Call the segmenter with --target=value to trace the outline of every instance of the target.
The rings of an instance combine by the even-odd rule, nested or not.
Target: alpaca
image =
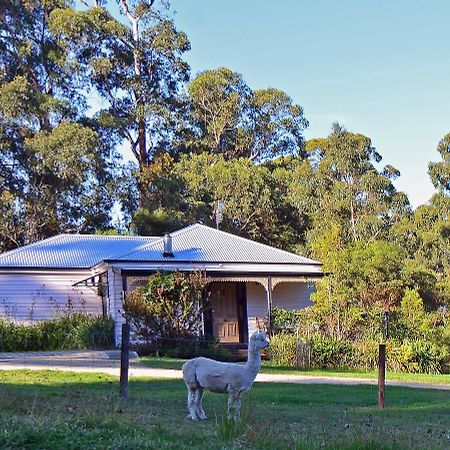
[[[198,357],[185,362],[182,368],[184,380],[188,389],[188,398],[187,402],[189,414],[188,417],[192,420],[205,420],[206,416],[202,406],[202,402],[203,392],[205,388],[213,392],[224,393],[228,393],[228,417],[235,421],[239,420],[241,400],[243,393],[250,389],[261,365],[261,350],[269,346],[265,332],[256,332],[251,336],[248,348],[248,359],[245,365],[241,364],[220,362],[210,359],[202,357]]]

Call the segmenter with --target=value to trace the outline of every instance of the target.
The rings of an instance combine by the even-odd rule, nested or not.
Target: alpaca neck
[[[260,350],[258,349],[250,348],[249,346],[248,351],[248,357],[246,365],[246,368],[248,372],[251,376],[253,381],[260,369],[261,365],[261,357]]]

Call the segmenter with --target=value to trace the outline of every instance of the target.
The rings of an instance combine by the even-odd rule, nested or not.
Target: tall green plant
[[[62,316],[53,320],[49,320],[29,325],[16,323],[0,319],[0,351],[33,351],[56,350],[99,349],[112,348],[114,344],[114,322],[111,318],[103,317],[94,317],[78,313]]]
[[[127,295],[124,305],[125,316],[132,325],[137,336],[147,341],[158,339],[180,339],[189,338],[196,335],[200,332],[202,321],[202,314],[205,306],[202,301],[202,293],[206,283],[206,279],[203,273],[199,272],[188,274],[177,272],[166,273],[160,271],[148,278],[146,285],[135,289]]]
[[[0,213],[0,251],[39,240],[62,231],[90,231],[108,224],[113,201],[112,188],[115,158],[112,150],[105,142],[95,123],[86,115],[87,103],[81,92],[80,86],[83,75],[68,54],[66,45],[57,38],[59,29],[50,25],[52,15],[57,11],[68,12],[70,2],[65,0],[46,0],[20,1],[6,0],[1,2],[0,11]]]

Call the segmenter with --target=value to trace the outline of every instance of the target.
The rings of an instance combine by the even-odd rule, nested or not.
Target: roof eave
[[[261,262],[239,261],[214,261],[216,260],[208,261],[184,260],[179,260],[169,256],[166,260],[152,260],[114,259],[105,259],[101,261],[107,264],[120,263],[147,264],[162,264],[172,263],[191,264],[255,264],[278,265],[289,265],[308,266],[312,265],[321,267],[323,263],[316,261],[311,260],[311,262]]]
[[[85,271],[87,270],[91,270],[91,267],[83,267],[77,266],[65,267],[43,266],[0,266],[0,272],[23,271],[60,271],[81,270]]]
[[[121,261],[114,263],[107,263],[97,266],[92,270],[104,270],[108,268],[116,269],[124,271],[146,271],[150,272],[157,271],[193,271],[197,270],[209,273],[229,273],[264,274],[283,275],[287,274],[296,275],[314,275],[322,277],[323,273],[318,265],[283,264],[283,265],[255,263],[206,263],[202,262],[188,263],[182,263],[174,261],[170,262],[157,262],[149,263]]]

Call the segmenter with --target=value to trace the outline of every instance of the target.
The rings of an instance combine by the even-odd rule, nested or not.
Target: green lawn
[[[376,379],[378,375],[377,371],[337,370],[320,370],[316,369],[305,371],[300,371],[287,367],[274,366],[265,360],[261,369],[261,373],[285,374],[294,374],[312,376],[321,376],[347,378],[365,378]],[[442,374],[438,375],[428,374],[415,374],[388,372],[386,376],[387,380],[392,380],[408,382],[424,383],[450,385],[450,374]],[[138,360],[143,364],[149,367],[157,368],[180,369],[185,360],[180,359],[162,358],[152,358],[146,357]]]
[[[243,423],[237,427],[230,427],[224,419],[226,396],[206,392],[204,404],[209,420],[202,423],[192,423],[186,419],[185,398],[185,386],[181,380],[132,379],[129,386],[130,398],[125,402],[117,398],[118,378],[102,374],[83,374],[79,373],[23,370],[19,371],[0,371],[0,448],[48,449],[78,449],[83,448],[110,449],[307,449],[311,448],[346,449],[418,448],[443,449],[450,448],[450,392],[392,387],[386,388],[386,410],[378,410],[376,406],[377,390],[375,386],[304,385],[257,383],[243,401]]]

